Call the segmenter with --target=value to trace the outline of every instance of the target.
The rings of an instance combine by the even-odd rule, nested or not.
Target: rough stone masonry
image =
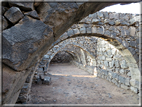
[[[2,23],[3,21],[2,28],[2,54],[3,78],[2,97],[3,95],[2,103],[5,104],[14,104],[16,101],[20,92],[20,91],[24,85],[26,79],[29,74],[34,71],[35,67],[37,64],[41,59],[48,51],[52,44],[53,43],[68,29],[74,24],[78,22],[86,16],[92,13],[94,13],[103,8],[110,5],[117,4],[117,2],[115,3],[86,3],[88,2],[80,3],[73,2],[71,3],[56,3],[38,2],[34,1],[30,2],[15,2],[5,1],[7,2],[2,2]],[[132,2],[131,0],[129,1]]]

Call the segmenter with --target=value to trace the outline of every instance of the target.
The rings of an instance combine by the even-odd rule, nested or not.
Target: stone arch
[[[49,60],[48,58],[47,60],[48,64],[49,64],[52,59],[53,59],[56,54],[62,51],[67,51],[69,53],[73,53],[79,60],[80,61],[79,55],[73,51],[72,50],[64,49],[65,48],[70,45],[75,46],[73,47],[77,47],[81,49],[87,53],[88,53],[88,54],[91,58],[95,60],[94,56],[92,56],[90,52],[89,52],[87,48],[84,47],[79,44],[76,43],[72,44],[69,42],[60,47],[60,49],[54,49],[55,51],[51,50],[53,49],[50,50],[49,51],[46,55],[50,56]],[[57,47],[57,45],[53,46],[56,47]],[[52,53],[50,52],[52,51]],[[96,66],[95,64],[94,66]],[[49,65],[47,65],[47,66],[48,66]],[[47,69],[47,68],[46,67],[46,69]]]
[[[18,19],[14,22],[9,19],[15,19],[13,16],[7,19],[14,23],[8,27],[3,29],[2,36],[3,41],[2,42],[3,49],[2,52],[3,52],[2,61],[6,66],[8,69],[8,65],[9,66],[14,75],[15,71],[19,71],[15,73],[19,74],[19,77],[18,75],[10,82],[12,83],[7,83],[7,81],[3,81],[4,83],[2,84],[12,84],[13,87],[3,91],[5,94],[5,98],[3,99],[3,103],[15,103],[20,90],[24,83],[25,77],[26,79],[26,74],[30,73],[31,71],[32,66],[34,66],[36,62],[42,58],[45,53],[47,53],[48,50],[52,43],[59,38],[59,36],[63,34],[72,24],[76,23],[84,17],[91,13],[93,13],[105,7],[111,5],[116,4],[118,3],[107,3],[109,4],[103,3],[77,3],[75,2],[70,4],[66,3],[66,7],[65,8],[63,4],[58,3],[56,6],[60,9],[54,8],[55,5],[47,3],[43,3],[42,5],[38,5],[41,3],[32,2],[27,5],[29,5],[28,9],[24,2],[19,4],[15,2],[14,3],[10,3],[10,1],[7,1],[6,4],[10,4],[11,7],[8,6],[8,10],[11,9],[16,6],[16,12],[20,11],[20,16],[22,17],[18,17],[19,15],[13,15],[19,18],[17,18],[16,19]],[[34,7],[38,7],[38,9],[34,11]],[[64,13],[65,13],[65,17],[62,17]],[[3,21],[6,18],[3,16]],[[3,15],[4,16],[4,14],[7,12],[3,12]],[[39,16],[36,16],[38,12]],[[12,78],[12,75],[8,76]],[[4,72],[7,73],[6,69]],[[33,15],[31,14],[36,13]],[[20,10],[21,8],[22,12]],[[62,28],[62,30],[59,29]],[[22,8],[21,6],[22,3]],[[57,23],[60,22],[62,23]],[[19,84],[20,81],[20,86]]]
[[[123,22],[118,20],[121,18],[116,16],[120,15],[122,14],[114,13],[109,13],[109,17],[105,19],[105,14],[108,12],[98,12],[91,15],[79,22],[79,24],[75,24],[62,35],[61,36],[54,44],[54,45],[61,42],[62,41],[71,38],[83,36],[93,36],[101,38],[107,41],[111,44],[117,49],[119,50],[122,55],[126,60],[130,68],[132,74],[132,78],[135,80],[140,81],[140,77],[139,62],[139,56],[137,52],[135,51],[139,49],[139,40],[140,34],[139,30],[140,28],[139,24],[138,24],[140,20],[140,16],[135,16],[129,19],[131,21],[126,20],[127,18],[128,17],[124,17],[125,21]],[[129,40],[133,40],[134,41],[130,42],[130,45],[128,45],[128,40],[124,39],[126,38],[129,38]],[[92,16],[97,16],[96,15],[101,18],[95,18]],[[123,16],[127,16],[127,13],[126,15]],[[129,13],[128,15],[130,15]],[[91,17],[91,21],[90,19]],[[112,22],[109,22],[110,21]],[[137,24],[139,25],[136,25]]]
[[[34,66],[36,62],[42,58],[47,52],[52,43],[56,41],[72,24],[76,23],[83,18],[91,13],[97,12],[99,10],[107,6],[113,5],[118,3],[90,3],[86,2],[80,3],[72,2],[74,3],[48,3],[44,2],[35,4],[33,2],[29,3],[28,2],[29,8],[27,8],[25,3],[24,2],[19,5],[17,2],[13,3],[9,2],[7,2],[10,6],[16,6],[16,11],[20,11],[20,16],[22,17],[18,17],[16,21],[13,21],[9,19],[13,17],[12,15],[11,17],[7,19],[9,20],[13,23],[12,27],[8,28],[8,27],[4,29],[2,33],[3,37],[3,41],[2,46],[4,47],[2,53],[3,51],[3,58],[2,62],[4,63],[16,71],[21,71],[30,67]],[[11,10],[13,10],[13,7],[11,8],[7,7]],[[7,16],[6,16],[6,12],[4,12],[6,17],[9,17]],[[23,13],[19,10],[22,9]],[[34,10],[34,7],[36,7],[36,10]],[[27,14],[27,11],[31,11],[29,12]],[[32,15],[34,13],[37,15]],[[23,7],[21,7],[21,4],[22,4]],[[17,38],[19,39],[14,39]]]

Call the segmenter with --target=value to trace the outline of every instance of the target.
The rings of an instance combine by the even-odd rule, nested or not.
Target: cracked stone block
[[[34,10],[34,7],[32,2],[28,2],[26,3],[22,2],[20,3],[14,2],[10,2],[9,4],[10,6],[14,6],[18,7],[22,10],[25,11],[29,11]]]
[[[23,69],[23,67],[28,66],[30,66],[25,64],[24,61],[31,57],[28,56],[36,51],[38,47],[39,48],[38,44],[44,37],[43,32],[47,29],[52,31],[49,27],[49,26],[44,24],[43,22],[39,20],[33,19],[27,16],[25,16],[19,23],[12,27],[3,31],[2,36],[3,36],[2,40],[3,42],[2,47],[3,45],[3,62],[11,67],[16,70],[21,69]],[[24,66],[21,66],[23,63],[24,63]],[[49,37],[51,35],[49,34],[48,34]],[[50,31],[48,32],[50,33]],[[20,65],[21,67],[20,69]]]
[[[8,22],[4,16],[2,16],[2,30],[6,29],[8,26]]]
[[[44,81],[43,79],[42,84],[50,85],[51,83],[51,77],[47,76],[44,76]]]
[[[24,17],[23,13],[22,13],[18,7],[12,7],[7,11],[6,11],[4,15],[8,20],[14,24]]]
[[[31,17],[36,19],[40,19],[36,11],[34,9],[33,11],[25,13],[24,14]]]

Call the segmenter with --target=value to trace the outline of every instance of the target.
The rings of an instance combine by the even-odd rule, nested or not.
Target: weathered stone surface
[[[127,90],[131,88],[123,84],[121,84],[121,88],[126,89]]]
[[[104,61],[104,65],[108,67],[108,61]]]
[[[28,3],[22,2],[18,3],[20,2],[9,2],[10,7],[11,6],[15,6],[18,7],[22,10],[25,11],[29,11],[34,10],[33,3],[31,2],[26,2]]]
[[[24,94],[28,93],[29,89],[29,83],[24,83],[24,86],[22,88],[20,93],[23,94]]]
[[[119,82],[123,84],[125,84],[125,78],[121,76],[119,76]]]
[[[23,13],[22,13],[18,7],[12,7],[7,11],[6,11],[4,15],[8,20],[14,24],[24,17]]]
[[[122,74],[126,73],[125,72],[124,69],[120,69],[119,73],[120,72]]]
[[[60,36],[60,39],[63,40],[67,38],[68,36],[66,31],[64,34]]]
[[[2,15],[4,15],[4,13],[9,9],[6,7],[2,6]]]
[[[133,79],[132,80],[131,78],[130,83],[133,87],[139,88],[139,82]]]
[[[25,60],[28,58],[30,53],[34,53],[37,49],[38,47],[37,43],[41,41],[40,40],[44,38],[44,36],[43,34],[46,29],[50,29],[49,27],[42,22],[38,20],[30,18],[31,17],[24,17],[18,24],[14,26],[9,29],[3,31],[3,62],[15,69],[17,70],[23,62]]]
[[[92,22],[92,24],[97,24],[102,20],[98,19],[93,19]]]
[[[128,67],[125,60],[124,59],[121,63],[121,68],[128,68]]]
[[[80,34],[80,32],[78,28],[74,29],[73,30],[75,35],[78,34]]]
[[[74,33],[72,29],[68,30],[67,36],[68,34],[69,38],[70,36],[74,35]]]
[[[34,9],[33,11],[25,13],[24,14],[33,18],[38,19],[39,19],[39,17],[36,11]]]
[[[44,79],[42,83],[48,85],[52,84],[51,83],[51,77],[48,76],[44,76]]]
[[[3,76],[2,84],[3,82],[2,92],[3,100],[3,104],[12,104],[16,103],[16,101],[19,95],[20,91],[22,88],[28,75],[29,75],[31,71],[29,69],[28,71],[16,72],[8,67],[4,65],[3,66],[3,74],[2,78]]]
[[[87,28],[84,27],[80,28],[80,33],[86,33],[86,29]]]
[[[8,26],[8,22],[4,16],[2,16],[2,30],[6,29]]]
[[[117,60],[115,60],[115,67],[118,67],[116,68],[120,67],[119,61]]]
[[[131,79],[127,78],[125,80],[125,85],[129,86],[130,84],[130,80]]]
[[[120,20],[116,20],[115,23],[116,27],[117,26],[121,23]]]
[[[138,93],[138,89],[134,87],[131,86],[130,88],[132,92],[133,91],[134,93]]]

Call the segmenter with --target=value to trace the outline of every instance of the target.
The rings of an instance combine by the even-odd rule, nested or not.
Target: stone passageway
[[[57,64],[53,63],[55,64],[50,64],[49,70],[48,72],[51,78],[51,82],[52,81],[50,85],[40,84],[33,84],[32,87],[30,94],[31,98],[32,99],[26,103],[31,104],[139,104],[139,96],[131,91],[122,89],[123,88],[116,87],[114,84],[107,81],[103,79],[91,75],[83,70],[80,69],[74,65],[69,64],[71,63],[58,64],[60,63]]]

